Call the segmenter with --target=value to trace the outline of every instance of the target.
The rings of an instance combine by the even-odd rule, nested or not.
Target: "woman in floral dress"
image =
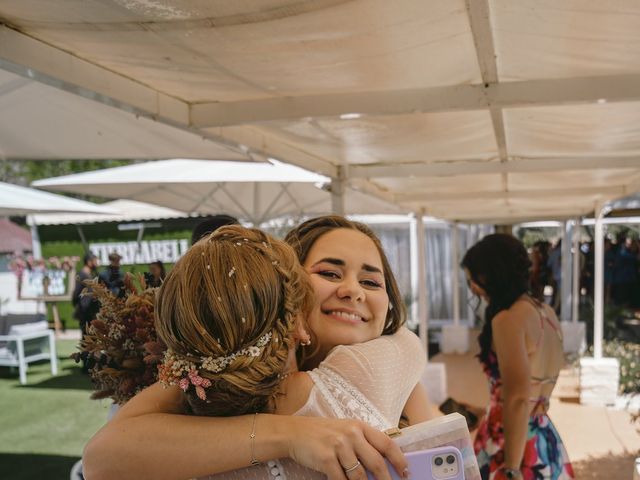
[[[551,308],[529,295],[529,271],[531,264],[524,246],[513,236],[495,233],[484,238],[467,252],[462,262],[471,291],[487,303],[484,327],[479,337],[480,351],[479,357],[489,381],[490,403],[485,417],[479,427],[475,442],[475,447],[482,478],[494,480],[513,478],[530,480],[547,479],[557,480],[574,479],[573,471],[565,449],[558,433],[547,414],[551,394],[564,361],[561,331],[557,317]]]

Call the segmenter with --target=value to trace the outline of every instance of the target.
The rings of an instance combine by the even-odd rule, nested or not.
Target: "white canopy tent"
[[[32,226],[32,231],[39,226],[62,225],[75,225],[86,252],[89,248],[82,226],[89,224],[108,222],[120,222],[119,229],[124,228],[132,230],[138,230],[137,242],[142,240],[146,228],[162,226],[156,222],[149,222],[152,220],[171,219],[188,217],[188,214],[169,208],[136,201],[119,199],[101,204],[105,207],[111,209],[118,213],[108,214],[74,213],[51,213],[35,214],[27,216],[27,223]]]
[[[117,213],[99,215],[88,213],[47,213],[30,215],[27,219],[37,225],[67,225],[69,224],[80,225],[105,222],[121,222],[146,221],[164,219],[183,218],[189,216],[186,213],[173,209],[132,200],[124,200],[120,199],[104,203],[102,206],[113,210]]]
[[[55,213],[65,213],[70,212],[74,213],[109,214],[116,214],[118,211],[108,207],[68,197],[8,183],[0,182],[0,216],[21,216],[44,212]],[[31,233],[33,248],[33,255],[37,258],[41,257],[40,245],[36,225],[31,225]]]
[[[640,4],[634,0],[603,2],[596,0],[409,0],[350,0],[209,2],[184,0],[72,0],[11,0],[0,3],[0,68],[150,120],[213,139],[246,155],[277,158],[332,178],[337,193],[350,185],[411,210],[451,220],[508,223],[529,219],[572,218],[595,212],[597,219],[605,202],[640,190]],[[601,325],[601,310],[596,309],[596,325]],[[602,354],[596,338],[596,357]]]
[[[566,218],[593,212],[596,203],[637,191],[639,179],[640,118],[639,3],[621,0],[606,8],[601,2],[577,0],[531,2],[524,0],[406,0],[391,3],[381,0],[288,2],[284,0],[242,2],[226,4],[180,0],[144,1],[19,1],[3,2],[0,11],[6,25],[0,29],[0,57],[4,70],[45,83],[176,129],[195,133],[220,142],[239,153],[273,157],[310,169],[426,214],[463,221]],[[152,156],[138,148],[135,158]],[[13,157],[26,158],[19,152],[9,152]]]
[[[78,213],[107,214],[116,214],[119,212],[111,208],[80,200],[68,197],[8,183],[0,182],[0,216],[22,216],[34,213],[42,213],[46,212],[53,213],[71,212]]]
[[[332,212],[332,194],[325,188],[329,182],[328,178],[294,166],[275,161],[265,162],[237,162],[175,159],[134,164],[126,166],[45,179],[34,182],[34,186],[47,189],[80,193],[89,193],[110,198],[125,198],[174,208],[192,214],[204,214],[227,213],[257,225],[274,218],[290,215],[312,215]],[[397,207],[349,188],[343,195],[348,211],[354,213],[392,213],[402,211]]]

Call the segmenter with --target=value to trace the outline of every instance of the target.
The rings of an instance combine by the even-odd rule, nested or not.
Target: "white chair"
[[[0,335],[0,342],[4,342],[4,346],[0,346],[0,366],[18,367],[19,372],[20,384],[27,384],[26,375],[28,364],[36,361],[49,359],[51,364],[51,371],[52,375],[57,375],[58,369],[54,334],[52,330],[48,329],[48,325],[46,321],[20,325],[15,325],[10,328],[8,335]]]
[[[70,480],[84,480],[83,472],[82,467],[82,460],[78,460],[73,466],[70,472]]]

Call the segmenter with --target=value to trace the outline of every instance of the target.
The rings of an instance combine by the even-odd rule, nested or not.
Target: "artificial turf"
[[[110,401],[97,401],[89,399],[93,387],[87,375],[81,373],[80,367],[68,356],[76,349],[77,340],[58,340],[56,344],[59,361],[59,374],[51,377],[49,362],[40,362],[29,365],[26,385],[19,384],[17,368],[12,373],[8,367],[0,367],[0,479],[69,479],[70,469],[80,457],[85,443],[105,422]]]

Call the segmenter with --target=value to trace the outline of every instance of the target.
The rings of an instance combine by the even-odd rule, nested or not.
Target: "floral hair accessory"
[[[206,402],[206,395],[204,390],[212,385],[211,381],[200,376],[200,371],[206,371],[214,373],[218,373],[226,369],[236,358],[243,357],[258,357],[272,338],[272,333],[268,332],[259,338],[255,345],[247,347],[226,356],[212,357],[200,357],[200,370],[195,362],[182,358],[170,349],[165,352],[164,360],[162,364],[159,368],[159,378],[161,383],[166,387],[172,385],[177,385],[185,392],[188,390],[190,385],[194,386],[198,397],[202,400]]]

